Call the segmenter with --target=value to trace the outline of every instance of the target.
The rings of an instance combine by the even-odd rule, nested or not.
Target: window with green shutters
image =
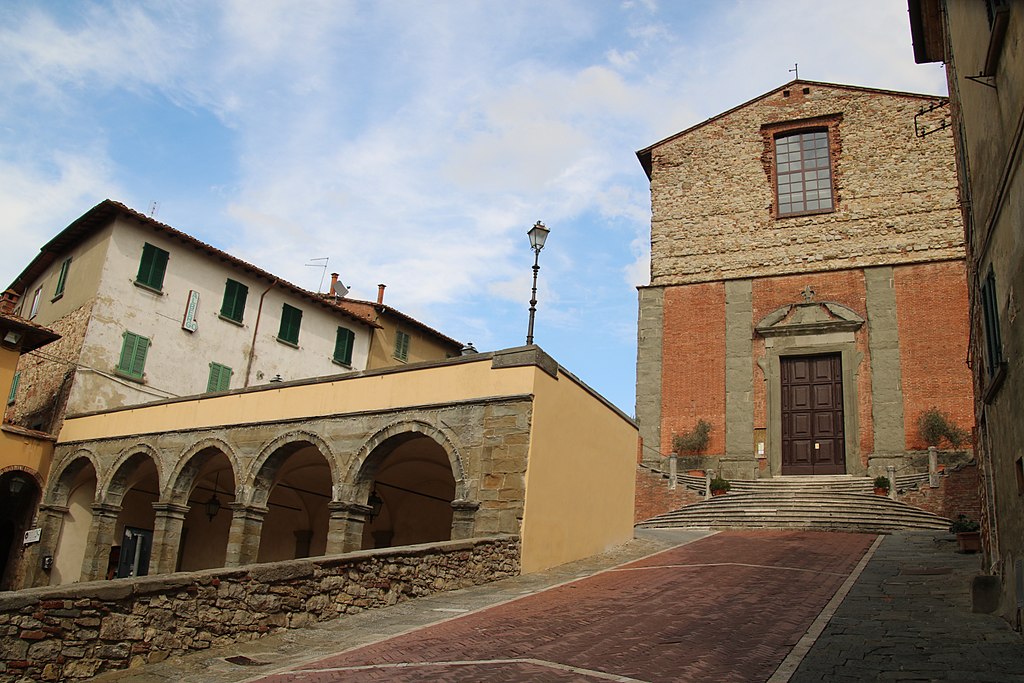
[[[20,381],[20,371],[15,373],[10,390],[8,399],[7,403],[9,405],[14,404],[18,386]]]
[[[240,323],[243,319],[248,289],[245,285],[231,279],[227,278],[222,306],[220,314],[223,318]]]
[[[354,343],[354,332],[344,327],[337,327],[336,343],[334,351],[333,360],[346,366],[351,365],[352,354]]]
[[[168,252],[145,242],[143,249],[139,270],[136,280],[137,284],[156,290],[162,290],[166,266],[169,256]]]
[[[987,375],[991,379],[1004,363],[1002,348],[998,305],[996,295],[994,271],[990,269],[981,287],[982,310],[985,335],[986,354],[985,355]]]
[[[298,344],[299,333],[302,315],[302,310],[283,303],[281,322],[278,338],[281,341],[294,345]]]
[[[208,383],[206,391],[210,392],[227,391],[230,387],[230,382],[233,370],[229,367],[215,362],[211,362]]]
[[[123,344],[119,361],[115,371],[119,374],[137,380],[142,380],[148,348],[151,342],[148,338],[125,331]]]
[[[65,290],[67,274],[71,263],[71,258],[69,257],[62,263],[53,299],[56,299],[62,296]]]
[[[410,342],[410,337],[408,334],[401,331],[397,331],[394,355],[395,358],[402,361],[407,361]]]

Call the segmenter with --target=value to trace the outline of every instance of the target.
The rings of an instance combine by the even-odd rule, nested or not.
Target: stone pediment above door
[[[756,333],[763,337],[779,337],[817,335],[838,332],[854,332],[863,325],[864,319],[852,310],[840,304],[831,302],[802,302],[782,306],[763,318],[755,328]]]

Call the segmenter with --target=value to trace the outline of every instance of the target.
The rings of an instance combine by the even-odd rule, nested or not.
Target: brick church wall
[[[669,490],[669,480],[666,474],[643,466],[638,466],[636,473],[635,516],[634,521],[638,523],[664,513],[705,500],[698,492],[691,490],[680,484],[675,489]]]
[[[938,489],[923,485],[917,490],[908,491],[897,496],[900,501],[953,520],[960,514],[964,514],[976,521],[981,517],[980,486],[978,467],[974,461],[948,471],[945,476],[940,477]]]
[[[958,426],[969,430],[974,423],[972,378],[966,362],[969,339],[966,276],[963,261],[955,261],[894,268],[901,361],[901,368],[907,448],[911,450],[923,449],[927,447],[918,434],[917,419],[922,412],[934,406],[947,413]]]

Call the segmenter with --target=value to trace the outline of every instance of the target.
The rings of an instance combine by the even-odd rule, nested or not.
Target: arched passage
[[[418,432],[405,432],[387,438],[374,449],[364,463],[356,485],[359,490],[367,488],[371,491],[368,500],[370,507],[380,509],[364,526],[362,548],[378,548],[446,540],[452,537],[453,508],[452,503],[456,497],[456,483],[447,451],[435,439]]]
[[[0,591],[15,589],[22,582],[20,574],[24,532],[28,529],[41,495],[41,489],[34,474],[15,468],[0,475]]]
[[[224,451],[228,448],[223,445],[209,445],[201,448],[187,459],[176,476],[171,493],[171,504],[166,514],[172,518],[175,506],[179,506],[180,532],[169,531],[161,540],[169,546],[162,550],[167,558],[161,571],[191,571],[224,566],[228,539],[232,518],[231,509],[235,501],[235,475],[231,460]],[[169,521],[164,527],[172,526]]]
[[[331,467],[318,442],[298,438],[275,447],[260,468],[254,482],[253,503],[265,507],[256,562],[267,562],[323,555],[326,547],[333,479]]]
[[[53,564],[49,577],[50,586],[80,581],[82,568],[88,546],[88,538],[93,519],[93,508],[97,486],[97,473],[92,461],[83,454],[69,462],[55,479],[47,497],[49,502],[55,509],[55,515],[60,518],[52,532],[58,535],[52,550]],[[44,527],[44,542],[48,537],[49,529]],[[56,512],[63,507],[63,513]]]
[[[97,526],[94,520],[95,552],[100,553],[102,572],[94,578],[120,578],[132,576],[143,576],[148,574],[153,545],[155,518],[154,504],[159,500],[159,474],[153,454],[145,451],[136,451],[129,456],[116,468],[106,491],[104,510],[98,512],[102,515],[116,516],[111,539],[101,528],[95,533]],[[102,551],[107,552],[107,563],[102,563]]]

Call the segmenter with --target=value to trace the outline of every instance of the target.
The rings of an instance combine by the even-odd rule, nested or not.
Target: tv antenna
[[[329,257],[321,257],[319,258],[313,258],[309,260],[313,262],[321,261],[324,263],[308,263],[304,265],[307,267],[314,267],[322,269],[321,279],[316,293],[320,293],[328,267]]]
[[[799,80],[798,63],[794,63],[794,68],[788,70],[788,72],[796,74],[795,75],[794,80]]]

